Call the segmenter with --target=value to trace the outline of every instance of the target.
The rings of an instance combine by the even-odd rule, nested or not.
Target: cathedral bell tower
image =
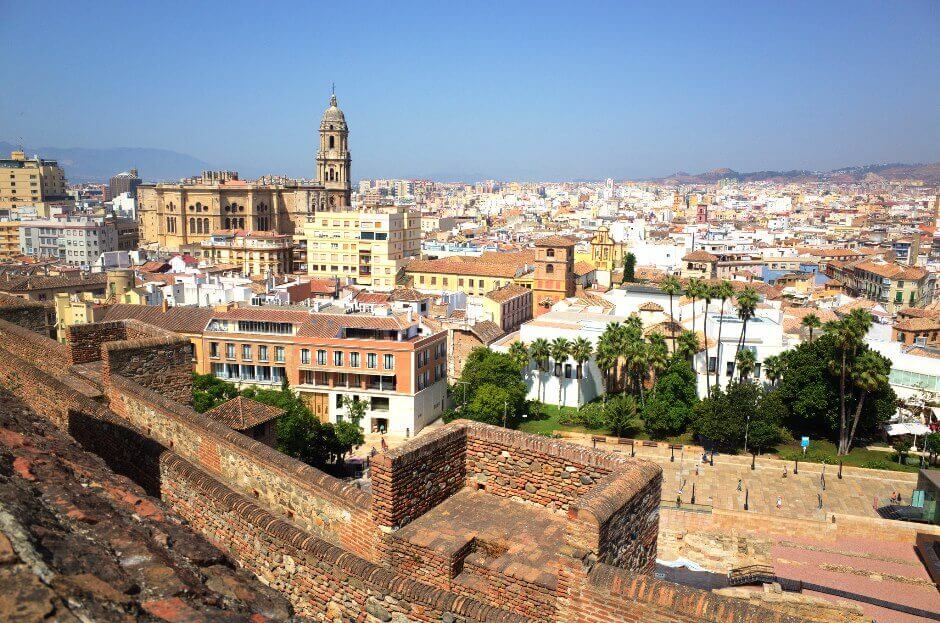
[[[316,159],[317,163],[317,181],[325,187],[327,200],[326,210],[335,210],[349,206],[351,202],[351,191],[350,172],[351,158],[348,146],[348,128],[344,114],[337,106],[337,99],[334,92],[330,99],[330,106],[324,111],[319,129],[320,141]]]

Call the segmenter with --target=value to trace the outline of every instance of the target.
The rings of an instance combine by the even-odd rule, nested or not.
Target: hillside
[[[70,183],[93,182],[105,182],[114,174],[134,168],[138,169],[141,178],[148,181],[175,180],[197,174],[201,171],[212,168],[212,165],[190,155],[168,150],[145,148],[112,148],[100,149],[45,147],[32,147],[27,146],[25,150],[28,156],[37,154],[44,158],[57,160],[62,167]],[[0,140],[0,154],[5,157],[19,146]]]
[[[913,179],[921,180],[928,184],[940,184],[940,163],[922,164],[911,164],[891,163],[842,168],[824,172],[804,170],[776,171],[763,171],[740,173],[729,168],[720,168],[698,174],[690,174],[682,171],[654,180],[666,183],[699,184],[711,184],[723,179],[732,179],[745,182],[765,181],[776,182],[803,182],[824,181],[843,183],[866,181]]]

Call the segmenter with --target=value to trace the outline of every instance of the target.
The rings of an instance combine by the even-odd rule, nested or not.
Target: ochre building
[[[351,189],[349,180],[351,159],[348,147],[348,127],[334,95],[322,117],[319,132],[319,148],[316,155],[317,179],[311,184],[287,181],[269,181],[249,182],[239,179],[236,173],[203,172],[202,177],[177,183],[142,184],[137,188],[141,225],[141,245],[177,251],[188,245],[197,245],[210,238],[214,231],[236,229],[271,232],[300,236],[307,219],[318,212],[333,211],[349,206]]]

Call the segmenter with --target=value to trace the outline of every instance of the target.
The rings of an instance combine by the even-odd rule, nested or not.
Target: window
[[[219,344],[216,342],[210,342],[210,357],[215,358],[219,358]]]
[[[335,366],[343,366],[343,351],[334,351],[333,356],[333,362]]]
[[[546,253],[547,257],[555,258],[555,250],[552,248],[550,248],[546,250]]]
[[[377,364],[377,357],[376,353],[368,353],[367,355],[366,366],[369,368],[376,368]]]
[[[717,367],[717,357],[711,356],[708,360],[708,373],[714,373]]]
[[[300,353],[301,355],[301,364],[310,364],[310,349],[301,349]]]
[[[251,345],[246,344],[242,346],[242,359],[248,361],[252,360],[252,350]]]
[[[260,345],[258,348],[259,361],[265,362],[268,361],[268,345]]]
[[[284,362],[285,351],[284,347],[280,346],[275,346],[275,362],[280,363]]]
[[[349,357],[350,361],[350,367],[360,367],[360,353],[356,352],[352,352]]]
[[[554,268],[552,264],[547,264],[546,267],[546,273],[548,273],[550,274],[554,272]]]
[[[734,361],[729,361],[726,365],[726,375],[727,377],[731,377],[734,375],[735,363]]]
[[[235,345],[229,342],[226,346],[226,359],[235,359]]]
[[[318,365],[326,365],[327,361],[327,351],[322,349],[317,349],[317,357],[316,361]]]
[[[394,356],[391,354],[383,354],[383,363],[384,369],[389,370],[393,369],[394,365]]]

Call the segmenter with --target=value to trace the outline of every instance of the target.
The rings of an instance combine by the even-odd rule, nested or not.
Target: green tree
[[[584,378],[584,364],[589,361],[593,353],[593,348],[590,341],[582,337],[578,337],[571,343],[570,350],[570,354],[577,364],[577,375],[579,392],[581,392],[581,382]]]
[[[564,386],[563,382],[564,376],[564,366],[568,359],[570,351],[571,345],[570,341],[563,337],[557,337],[550,344],[550,350],[552,358],[554,362],[555,376],[558,377],[558,404],[564,407],[564,396],[563,392]]]
[[[335,441],[335,452],[339,461],[344,461],[347,454],[364,443],[364,436],[363,431],[358,422],[343,420],[338,422],[334,425]]]
[[[743,381],[747,380],[751,372],[753,371],[756,364],[756,356],[753,350],[747,349],[740,349],[736,355],[736,364],[738,367],[740,380]]]
[[[696,331],[696,301],[704,298],[709,289],[708,284],[700,278],[692,277],[686,282],[686,295],[691,299],[692,305],[692,332]]]
[[[714,386],[717,388],[720,384],[720,375],[721,349],[722,351],[721,340],[725,305],[727,300],[733,297],[734,293],[733,287],[729,281],[724,280],[717,284],[714,288],[713,296],[721,301],[720,309],[718,335],[718,343],[716,349],[716,357],[717,363],[715,367],[715,379]]]
[[[677,352],[681,357],[687,360],[691,363],[697,353],[701,348],[700,340],[695,332],[687,330],[683,330],[679,337],[679,344]]]
[[[748,286],[737,296],[736,301],[738,317],[742,320],[742,329],[737,347],[736,358],[738,353],[743,347],[746,341],[746,333],[749,320],[754,317],[759,298],[758,294],[752,287]]]
[[[775,391],[768,391],[761,389],[755,411],[747,428],[748,443],[747,448],[752,452],[757,453],[770,450],[781,441],[782,431],[781,426],[786,416],[786,408],[779,393]]]
[[[802,318],[801,325],[809,330],[809,341],[812,342],[813,340],[814,331],[822,326],[821,319],[814,313],[809,313]]]
[[[668,348],[665,338],[660,332],[654,332],[649,335],[646,356],[650,371],[650,375],[655,381],[659,376],[668,366],[670,359]]]
[[[691,420],[693,409],[698,400],[695,387],[696,381],[695,374],[688,361],[679,356],[673,356],[663,374],[657,378],[651,397],[642,408],[642,412],[645,428],[652,438],[661,438],[684,433]]]
[[[547,371],[548,365],[548,360],[550,356],[550,346],[547,340],[543,338],[536,338],[529,346],[529,354],[536,363],[536,368],[539,384],[539,389],[538,396],[544,403],[544,394],[542,374]]]
[[[530,355],[527,347],[522,341],[517,339],[510,346],[508,350],[508,354],[510,358],[517,366],[520,372],[521,373],[525,371],[530,362]]]
[[[933,432],[925,437],[924,446],[929,456],[929,461],[932,466],[936,464],[938,455],[940,455],[940,432]]]
[[[640,424],[637,415],[637,404],[633,397],[625,394],[621,394],[613,397],[605,401],[603,405],[603,413],[606,426],[613,434],[619,437],[626,436],[630,432],[638,429]]]
[[[706,396],[710,396],[711,390],[710,375],[707,368],[708,356],[708,338],[707,334],[708,322],[708,313],[711,302],[715,294],[715,287],[703,281],[701,295],[705,302],[703,314],[703,338],[705,351],[706,363],[705,382],[706,380]],[[717,357],[717,349],[716,354]]]
[[[693,418],[693,430],[710,447],[725,451],[733,451],[744,447],[745,436],[750,434],[750,426],[756,423],[758,416],[758,408],[762,393],[757,384],[738,381],[732,381],[724,391],[716,386],[711,397],[700,402],[696,407]]]
[[[776,386],[777,381],[780,379],[783,373],[784,365],[784,360],[778,355],[770,355],[764,361],[764,369],[766,377],[770,382],[772,387]]]
[[[825,325],[827,333],[832,337],[838,356],[832,360],[830,365],[839,367],[839,455],[846,455],[849,451],[850,428],[847,419],[847,381],[855,358],[863,346],[863,338],[872,325],[872,315],[866,311],[861,309],[855,309],[847,316],[840,320],[831,322]]]
[[[845,454],[850,451],[854,440],[858,424],[862,413],[866,398],[871,394],[887,386],[891,365],[889,360],[872,350],[867,350],[857,357],[852,370],[852,380],[859,393],[856,403],[856,409],[852,419],[851,427],[847,432],[847,437],[845,441]]]
[[[478,347],[471,352],[463,366],[459,383],[467,389],[467,411],[462,417],[502,425],[503,402],[507,403],[507,411],[510,415],[509,424],[515,426],[522,417],[528,415],[529,404],[526,398],[526,384],[522,379],[517,365],[508,354],[495,352],[485,347]],[[497,409],[495,405],[494,390],[498,390],[499,404]]]
[[[475,392],[473,401],[468,406],[473,419],[493,425],[515,427],[518,423],[521,414],[517,410],[520,406],[519,397],[507,388],[491,384],[485,384]]]
[[[624,267],[622,283],[631,283],[635,281],[636,256],[632,252],[628,252],[624,257]]]
[[[674,322],[673,301],[673,297],[681,293],[682,291],[682,285],[678,278],[673,275],[668,275],[660,284],[660,290],[669,296],[670,318],[670,322]],[[675,331],[672,336],[673,346],[673,351],[675,352],[677,348]]]

